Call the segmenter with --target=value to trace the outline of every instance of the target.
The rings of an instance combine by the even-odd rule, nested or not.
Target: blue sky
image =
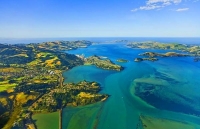
[[[200,0],[0,0],[0,38],[32,38],[55,37],[200,37]]]

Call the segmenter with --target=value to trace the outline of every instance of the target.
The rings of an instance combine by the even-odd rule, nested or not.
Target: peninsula
[[[86,58],[84,64],[87,65],[94,65],[98,67],[103,69],[114,70],[119,71],[123,70],[123,67],[119,65],[114,64],[111,60],[107,59],[103,59],[98,56],[94,55],[96,56],[93,56]]]
[[[100,90],[100,85],[96,82],[89,82],[84,80],[78,83],[71,83],[65,84],[61,87],[57,87],[52,89],[47,93],[45,94],[39,99],[32,104],[28,109],[34,113],[43,112],[53,112],[65,107],[68,105],[74,106],[85,105],[93,103],[100,101],[106,100],[108,97],[108,95],[104,94],[98,94],[98,93]]]
[[[67,105],[77,106],[81,105],[85,105],[105,100],[109,97],[105,94],[99,94],[100,89],[100,85],[96,82],[92,82],[82,81],[76,84],[72,83],[67,84],[63,84],[62,71],[70,69],[76,66],[82,65],[85,63],[84,59],[74,55],[64,52],[64,50],[68,50],[86,47],[92,44],[92,42],[83,40],[84,41],[64,41],[46,42],[34,44],[16,44],[12,45],[8,44],[0,44],[0,97],[0,128],[4,129],[13,128],[11,127],[29,128],[30,127],[35,128],[31,118],[31,114],[35,113],[46,112],[53,112],[63,108]],[[106,65],[109,61],[102,61],[94,60],[101,63],[94,63],[100,67],[115,66],[115,65],[110,62],[110,64]],[[105,66],[100,65],[105,64]]]

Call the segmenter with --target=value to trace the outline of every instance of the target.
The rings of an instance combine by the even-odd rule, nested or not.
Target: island
[[[134,61],[137,62],[146,61],[150,61],[155,62],[153,61],[158,61],[158,59],[156,58],[135,58]]]
[[[115,40],[111,42],[115,43],[126,43],[130,41],[127,40]]]
[[[119,65],[114,64],[111,60],[107,59],[103,59],[98,56],[95,55],[87,58],[86,57],[84,64],[87,65],[94,65],[98,67],[103,69],[114,70],[119,71],[123,70],[123,67]]]
[[[150,52],[146,52],[138,55],[142,56],[153,57],[185,57],[190,55],[186,54],[185,54],[173,52],[162,53]]]
[[[117,62],[121,62],[124,63],[128,62],[128,60],[122,59],[117,59]]]
[[[162,53],[150,52],[146,52],[138,55],[140,56],[144,56],[147,58],[135,58],[134,61],[139,62],[145,60],[153,61],[157,61],[158,59],[154,57],[186,57],[188,56],[195,57],[194,60],[196,62],[198,62],[200,57],[200,46],[198,45],[189,45],[173,43],[164,43],[149,41],[145,42],[131,42],[127,44],[128,47],[138,49],[146,49],[150,50],[150,49],[154,50],[159,49],[166,50],[170,50],[170,52]],[[179,52],[179,53],[177,52],[178,50]]]
[[[185,57],[190,55],[186,54],[185,54],[173,52],[162,53],[150,52],[147,52],[139,54],[139,56],[145,56],[145,58],[135,58],[134,61],[136,62],[147,61],[145,60],[150,61],[154,61],[152,62],[157,61],[158,61],[158,58],[155,57]]]
[[[62,75],[62,71],[68,70],[76,66],[84,65],[89,60],[85,61],[83,58],[76,55],[66,53],[65,50],[77,49],[78,48],[86,47],[92,44],[92,42],[83,40],[85,41],[63,41],[47,42],[32,44],[34,43],[26,44],[0,44],[0,112],[0,128],[5,129],[9,129],[13,127],[26,128],[36,128],[32,119],[32,114],[44,112],[49,113],[47,112],[61,111],[66,106],[74,106],[85,105],[97,102],[106,100],[109,96],[106,94],[101,94],[97,93],[101,90],[99,83],[95,82],[82,81],[76,84],[73,83],[63,84],[64,79]],[[119,68],[107,60],[105,61],[100,61],[94,60],[101,63],[94,64],[104,68],[116,69]],[[101,66],[103,64],[106,66]]]

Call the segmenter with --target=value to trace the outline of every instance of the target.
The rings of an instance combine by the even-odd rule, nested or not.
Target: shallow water
[[[94,45],[87,48],[74,50],[67,52],[74,54],[83,54],[86,56],[96,55],[105,56],[112,60],[112,61],[125,67],[123,71],[119,72],[104,70],[97,68],[94,66],[82,66],[76,67],[62,74],[65,76],[65,82],[77,82],[82,80],[95,81],[99,82],[103,88],[101,92],[111,95],[108,100],[103,103],[94,104],[84,107],[74,108],[70,107],[65,109],[63,115],[63,129],[72,129],[76,127],[81,127],[81,129],[135,129],[139,121],[139,115],[142,114],[160,118],[164,118],[183,122],[187,122],[199,129],[200,117],[190,115],[185,111],[184,107],[180,107],[177,105],[170,105],[169,100],[179,103],[187,107],[189,105],[187,110],[194,109],[200,112],[200,93],[199,95],[200,87],[200,81],[199,77],[200,73],[200,63],[193,62],[192,58],[163,58],[156,62],[134,62],[133,59],[138,56],[138,54],[148,50],[131,49],[122,44],[97,44],[99,45]],[[144,102],[146,95],[143,100],[135,95],[135,88],[138,84],[133,81],[136,79],[141,79],[141,78],[150,80],[159,79],[165,80],[167,83],[163,86],[157,86],[153,80],[152,85],[157,87],[152,91],[161,101],[145,99],[149,101]],[[127,63],[120,63],[115,60],[119,58],[124,58],[130,61]],[[84,123],[79,121],[84,120]],[[159,52],[163,52],[160,49]],[[78,124],[78,126],[74,125]],[[165,106],[158,106],[163,105]]]
[[[36,125],[38,129],[58,129],[59,127],[59,114],[58,112],[54,112],[54,113],[43,114],[39,114],[33,115],[33,120]]]

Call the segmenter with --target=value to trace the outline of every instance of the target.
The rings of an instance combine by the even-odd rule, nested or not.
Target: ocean
[[[102,93],[106,93],[110,95],[109,99],[103,103],[97,104],[93,104],[88,107],[68,108],[64,109],[63,128],[72,129],[76,128],[89,129],[134,129],[138,128],[139,118],[140,115],[145,115],[161,119],[165,119],[188,123],[197,129],[200,129],[200,95],[199,93],[200,89],[199,84],[200,86],[200,63],[194,62],[192,57],[186,57],[180,58],[176,57],[159,59],[161,60],[154,62],[134,62],[134,58],[138,57],[138,54],[147,51],[166,52],[166,50],[144,50],[128,48],[125,43],[107,43],[108,39],[100,39],[99,43],[88,47],[75,50],[67,51],[67,53],[76,54],[83,54],[87,57],[93,55],[97,55],[107,57],[113,61],[114,63],[122,65],[125,69],[120,72],[109,71],[100,69],[94,66],[79,66],[63,73],[65,79],[65,83],[70,82],[77,82],[82,80],[95,81],[99,82],[102,87]],[[199,40],[179,39],[165,39],[161,38],[160,40],[153,39],[156,41],[163,42],[172,42],[188,44],[197,44]],[[126,63],[115,62],[120,58],[126,59],[130,61]],[[139,39],[136,41],[152,41],[152,39]]]
[[[25,43],[58,40],[89,40],[97,43],[86,48],[82,48],[65,52],[72,54],[83,54],[87,57],[94,55],[107,57],[117,64],[122,65],[125,69],[122,71],[118,72],[110,70],[105,70],[92,66],[77,66],[70,70],[63,73],[65,79],[64,83],[73,82],[78,82],[84,80],[91,81],[95,81],[101,84],[102,90],[99,92],[108,94],[111,96],[105,102],[101,102],[85,106],[77,107],[67,107],[63,110],[62,129],[138,129],[143,128],[138,126],[140,123],[140,116],[142,115],[160,119],[165,119],[189,124],[196,129],[200,129],[200,93],[199,95],[200,87],[200,62],[194,62],[192,57],[177,57],[163,58],[155,62],[142,61],[144,62],[134,62],[134,58],[138,57],[138,54],[148,51],[161,52],[167,52],[167,50],[154,50],[134,49],[128,48],[124,42],[113,43],[112,41],[120,40],[139,41],[156,41],[166,43],[198,44],[200,44],[200,38],[59,38],[53,39],[28,40],[24,40],[8,42],[6,43]],[[130,61],[126,63],[120,63],[115,60],[122,58]]]

